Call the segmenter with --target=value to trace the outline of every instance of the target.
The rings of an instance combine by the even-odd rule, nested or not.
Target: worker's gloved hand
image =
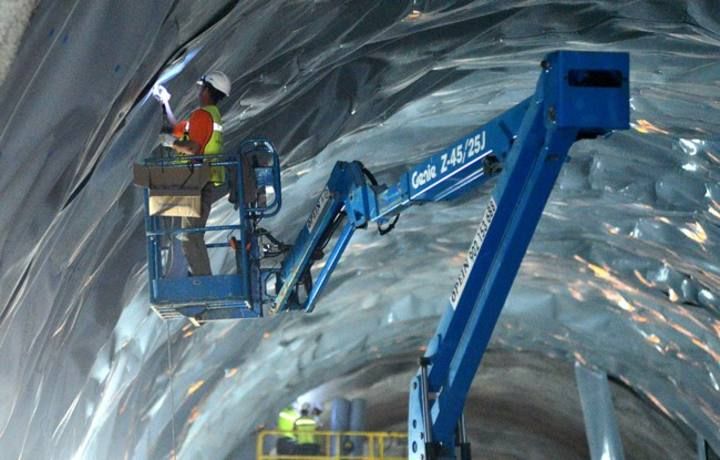
[[[159,140],[162,145],[166,147],[172,147],[176,139],[173,135],[165,133],[163,133],[159,135]]]
[[[163,104],[167,104],[172,96],[163,85],[155,84],[151,90],[151,94],[153,98],[154,98],[159,102]]]

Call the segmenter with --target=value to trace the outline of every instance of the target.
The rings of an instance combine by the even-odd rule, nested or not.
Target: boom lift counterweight
[[[163,308],[200,320],[252,317],[292,310],[311,312],[356,229],[374,223],[392,228],[400,212],[414,204],[452,199],[497,176],[499,181],[494,188],[451,294],[445,312],[410,385],[408,450],[412,460],[469,460],[471,451],[464,430],[463,405],[498,318],[551,191],[573,142],[629,127],[629,56],[625,53],[607,53],[562,51],[549,54],[542,62],[542,72],[533,95],[405,173],[394,186],[379,186],[360,162],[338,162],[304,226],[278,266],[264,266],[269,253],[260,242],[263,235],[256,223],[265,211],[261,208],[247,209],[240,199],[240,232],[244,247],[238,260],[239,273],[246,278],[228,298],[203,299],[213,293],[199,290],[190,302],[168,301]],[[279,163],[273,148],[267,147],[275,159],[266,174],[277,178],[274,187],[279,200]],[[313,264],[324,257],[323,250],[339,229],[336,239],[316,277],[311,276]],[[152,218],[148,215],[148,238],[158,237]],[[151,283],[161,284],[158,267],[151,269]],[[160,259],[149,242],[150,261]],[[183,286],[186,281],[174,280],[175,286]],[[212,279],[198,281],[211,285]],[[276,294],[269,293],[269,284]]]

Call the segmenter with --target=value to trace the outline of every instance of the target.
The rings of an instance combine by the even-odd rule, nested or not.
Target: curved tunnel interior
[[[720,60],[720,5],[716,0],[440,1],[211,0],[94,1],[37,1],[17,2],[4,20],[0,96],[0,353],[4,369],[0,383],[0,448],[8,458],[253,458],[258,426],[272,426],[282,406],[306,399],[326,406],[333,397],[366,398],[369,430],[406,430],[408,384],[443,308],[488,199],[488,186],[452,202],[418,206],[403,213],[394,232],[381,237],[373,229],[355,234],[314,314],[290,313],[260,320],[211,322],[198,328],[181,321],[162,321],[148,307],[142,190],[132,186],[132,166],[157,147],[162,113],[148,92],[157,81],[167,85],[176,114],[186,117],[196,105],[195,80],[210,69],[228,73],[233,85],[231,96],[221,102],[226,148],[232,151],[248,136],[267,136],[280,150],[284,200],[281,215],[262,224],[288,243],[304,223],[336,160],[361,160],[383,183],[393,183],[408,168],[532,94],[543,55],[558,49],[630,52],[631,130],[575,144],[556,184],[503,311],[465,407],[472,448],[482,458],[589,458],[588,444],[573,367],[576,362],[607,375],[626,458],[695,458],[698,437],[720,453]],[[211,226],[233,220],[232,205],[223,201],[212,207]],[[228,251],[211,251],[214,272],[229,271],[234,262]]]
[[[485,357],[466,404],[466,412],[473,417],[466,421],[473,452],[481,458],[590,458],[578,392],[573,390],[576,384],[572,366],[563,361],[532,352],[491,350]],[[384,360],[325,384],[301,396],[301,400],[329,399],[338,397],[367,399],[369,404],[367,425],[369,431],[405,431],[407,427],[406,385],[417,369],[412,360],[408,357]],[[620,382],[611,382],[611,388],[625,455],[629,458],[692,458],[695,447],[693,435],[648,406],[648,402]]]

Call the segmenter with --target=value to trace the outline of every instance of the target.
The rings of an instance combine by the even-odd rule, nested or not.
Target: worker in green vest
[[[164,145],[171,147],[180,155],[196,156],[201,155],[206,157],[223,153],[223,128],[221,115],[217,105],[221,100],[230,94],[231,82],[223,72],[213,71],[204,76],[197,82],[200,87],[198,95],[200,107],[191,113],[189,119],[177,122],[169,107],[168,101],[170,96],[165,90],[154,90],[153,96],[163,104],[165,114],[169,122],[174,125],[172,134],[166,133],[160,136]],[[210,173],[210,181],[203,187],[201,195],[201,217],[181,217],[181,228],[205,227],[209,216],[212,204],[227,193],[227,187],[224,167],[212,167]],[[192,276],[211,276],[211,269],[203,232],[196,233],[181,233],[178,238],[182,243],[183,250]]]
[[[297,444],[297,450],[298,454],[311,455],[318,455],[320,450],[316,438],[315,433],[317,429],[317,422],[310,414],[309,405],[305,405],[301,410],[300,417],[295,421],[294,426]]]
[[[277,454],[280,455],[292,455],[296,453],[296,439],[294,431],[295,427],[295,422],[301,415],[290,405],[286,407],[279,413],[277,425],[277,431],[279,432],[276,444]]]

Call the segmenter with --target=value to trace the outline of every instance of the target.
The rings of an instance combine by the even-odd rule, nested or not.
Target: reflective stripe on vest
[[[223,131],[223,127],[221,124],[213,122],[213,131],[216,132],[222,133]],[[189,136],[190,127],[190,123],[191,122],[187,121],[184,128],[184,134],[185,136]]]
[[[314,419],[308,416],[302,416],[295,421],[295,425],[296,437],[299,444],[311,444],[315,443],[315,438],[314,434],[316,430],[317,425]]]

